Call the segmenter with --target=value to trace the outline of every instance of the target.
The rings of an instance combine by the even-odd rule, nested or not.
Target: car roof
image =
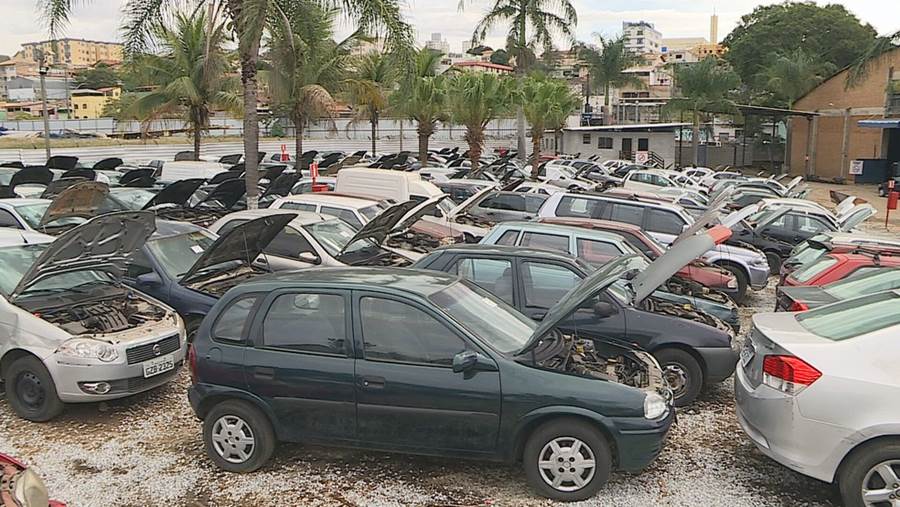
[[[501,229],[520,229],[524,231],[553,233],[576,234],[582,237],[589,237],[606,239],[606,240],[624,243],[624,239],[620,235],[613,233],[598,230],[586,229],[579,226],[573,226],[552,224],[528,221],[509,221],[494,226]]]
[[[610,230],[615,232],[632,234],[644,236],[643,230],[638,226],[626,223],[597,219],[574,217],[548,217],[540,219],[540,222],[555,225],[561,225],[594,230]]]
[[[55,237],[37,232],[10,228],[4,228],[0,227],[0,247],[8,247],[29,244],[41,244],[54,242]]]
[[[190,223],[184,222],[156,219],[156,230],[150,239],[157,239],[171,237],[199,231],[205,231],[206,229]]]
[[[292,285],[301,286],[318,286],[330,288],[351,288],[386,289],[424,296],[437,292],[460,280],[457,276],[437,271],[389,267],[322,267],[280,272],[257,277],[238,286],[242,292],[269,291]]]
[[[340,205],[358,209],[378,204],[380,200],[361,196],[331,192],[315,192],[310,193],[290,195],[282,198],[283,201],[301,203],[328,204]]]
[[[550,260],[560,260],[575,263],[575,257],[565,253],[556,251],[537,248],[517,246],[501,245],[493,244],[489,245],[461,243],[438,248],[433,252],[474,253],[488,255],[514,256],[535,257]]]
[[[266,209],[244,210],[231,213],[222,217],[222,220],[229,218],[229,217],[254,219],[262,217],[283,214],[292,214],[296,216],[290,223],[290,225],[301,226],[333,219],[333,217],[323,217],[323,215],[317,213],[286,209],[275,209],[270,208]]]
[[[625,204],[633,204],[650,207],[666,209],[678,212],[685,212],[682,206],[668,202],[664,202],[640,200],[633,200],[627,197],[623,197],[619,196],[593,192],[575,193],[567,192],[559,198],[568,197],[572,197],[577,198],[581,197],[618,202]]]

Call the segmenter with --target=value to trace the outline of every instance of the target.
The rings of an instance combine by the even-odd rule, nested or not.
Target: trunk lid
[[[853,229],[876,214],[876,210],[871,204],[861,204],[854,207],[845,214],[838,217],[838,221],[843,232],[847,232]]]

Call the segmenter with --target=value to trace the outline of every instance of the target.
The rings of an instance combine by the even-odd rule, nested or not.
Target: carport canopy
[[[900,119],[883,119],[879,120],[861,120],[857,123],[860,127],[869,128],[892,129],[900,129]]]

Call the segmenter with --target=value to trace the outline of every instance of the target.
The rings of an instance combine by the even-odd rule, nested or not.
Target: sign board
[[[851,175],[863,175],[863,160],[852,160],[849,173]]]
[[[637,151],[635,154],[635,163],[641,165],[646,165],[650,160],[650,155],[648,151]]]

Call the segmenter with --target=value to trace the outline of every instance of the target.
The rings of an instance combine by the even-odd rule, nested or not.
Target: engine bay
[[[95,298],[74,304],[29,310],[39,314],[41,318],[74,335],[89,334],[107,334],[119,332],[139,327],[148,323],[157,322],[165,318],[167,310],[141,297],[129,290],[124,291],[111,297]]]
[[[668,292],[675,294],[693,297],[700,297],[722,304],[727,304],[731,302],[731,298],[726,294],[717,290],[711,289],[691,280],[677,276],[673,276],[667,281],[665,287]]]
[[[643,309],[649,312],[672,316],[689,320],[710,326],[730,334],[733,334],[733,329],[726,323],[720,319],[708,313],[689,305],[680,305],[651,296],[646,299],[642,305]]]

